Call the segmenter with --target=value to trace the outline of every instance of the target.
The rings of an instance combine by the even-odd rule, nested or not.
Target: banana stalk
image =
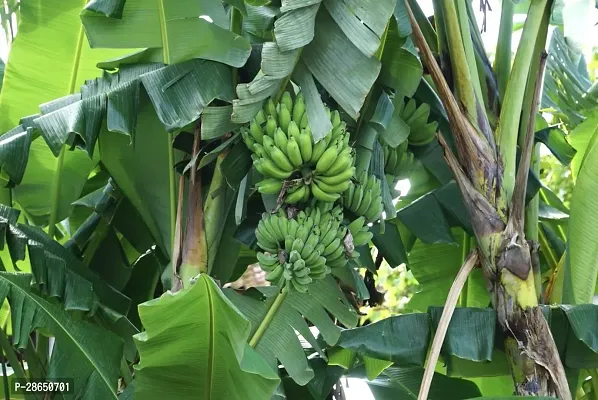
[[[413,29],[414,38],[423,60],[435,83],[448,115],[457,150],[458,159],[440,134],[439,141],[444,150],[446,160],[453,173],[461,192],[470,217],[479,248],[482,268],[487,281],[493,305],[497,312],[498,321],[506,337],[505,347],[511,368],[516,394],[526,396],[556,396],[561,399],[571,399],[564,370],[552,335],[538,303],[532,268],[532,253],[524,234],[524,198],[533,142],[533,118],[528,126],[519,169],[516,174],[514,161],[516,141],[510,138],[517,136],[525,82],[527,75],[520,72],[527,59],[528,65],[532,58],[533,43],[520,49],[515,59],[517,66],[511,75],[512,79],[507,86],[507,92],[502,111],[511,110],[516,114],[501,117],[499,127],[503,127],[502,134],[490,135],[477,129],[470,119],[469,109],[463,110],[453,95],[421,32],[407,3],[407,8]],[[533,0],[524,30],[535,36],[539,27],[538,12],[542,17],[546,0]],[[540,73],[535,83],[534,103],[536,113],[543,73]],[[505,119],[512,132],[507,132],[504,125]],[[447,29],[449,35],[457,30]],[[454,43],[454,37],[448,39]]]
[[[204,223],[204,213],[201,186],[201,175],[197,169],[199,161],[199,157],[195,157],[199,153],[201,132],[196,128],[193,149],[193,154],[197,162],[192,166],[190,174],[190,186],[188,190],[187,218],[184,237],[182,241],[181,263],[178,269],[183,288],[188,288],[191,284],[192,277],[193,278],[201,273],[207,273],[208,269],[208,260],[206,234]],[[172,262],[176,262],[175,258]]]

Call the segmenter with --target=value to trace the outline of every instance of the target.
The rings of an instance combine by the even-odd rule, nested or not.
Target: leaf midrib
[[[35,302],[38,306],[41,309],[54,321],[71,340],[85,357],[102,378],[108,388],[110,393],[114,394],[114,399],[119,399],[114,393],[110,381],[103,373],[99,367],[95,364],[90,356],[78,343],[62,323],[59,322],[47,308],[28,292],[15,283],[5,277],[1,277],[4,281],[8,282],[10,286],[17,289],[21,292],[28,298]]]
[[[163,60],[165,64],[170,64],[168,40],[166,22],[164,7],[163,0],[158,0],[158,10],[160,26],[162,42]]]
[[[205,281],[205,288],[207,295],[208,300],[209,320],[209,341],[208,364],[208,369],[207,373],[208,377],[208,381],[206,387],[206,399],[211,399],[212,383],[212,373],[214,366],[214,334],[215,336],[214,327],[214,316],[213,303],[211,289],[209,281]],[[209,276],[205,278],[210,279]]]
[[[52,200],[51,204],[48,228],[48,234],[52,239],[55,233],[57,221],[58,210],[58,206],[60,195],[60,189],[65,156],[66,146],[63,146],[56,161],[56,172],[53,180],[52,195]],[[80,22],[73,64],[70,77],[68,93],[70,95],[74,93],[77,80],[81,57],[84,35],[85,35],[82,22]]]

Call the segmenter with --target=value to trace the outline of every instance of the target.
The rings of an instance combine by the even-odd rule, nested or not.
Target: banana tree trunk
[[[534,100],[526,132],[519,168],[515,171],[515,160],[505,158],[515,154],[516,141],[511,140],[514,134],[508,130],[518,124],[520,109],[516,119],[501,114],[501,122],[507,120],[496,134],[490,131],[488,121],[474,93],[469,97],[460,92],[460,102],[455,98],[426,42],[406,1],[415,41],[424,62],[433,79],[448,116],[457,151],[458,159],[442,136],[438,136],[447,162],[461,191],[479,247],[482,266],[493,305],[497,312],[499,324],[505,335],[505,347],[511,370],[516,394],[522,396],[553,396],[562,399],[571,399],[565,373],[552,335],[538,303],[532,264],[534,247],[526,241],[524,231],[525,192],[533,142],[534,120],[541,91],[542,73],[538,74],[534,87]],[[462,62],[455,56],[453,69],[458,70],[456,86],[460,89],[471,87],[465,44],[460,37],[457,15],[464,10],[445,2],[445,19],[453,24],[448,28],[451,50],[462,56]],[[546,0],[536,0],[534,4],[536,16],[528,18],[531,22],[530,32],[543,14]],[[531,49],[525,57],[531,56]]]

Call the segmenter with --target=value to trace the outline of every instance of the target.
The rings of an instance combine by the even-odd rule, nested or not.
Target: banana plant
[[[470,1],[434,2],[434,19],[428,19],[415,0],[220,1],[76,0],[19,1],[19,24],[0,94],[0,252],[1,346],[15,376],[26,380],[74,378],[74,398],[203,398],[207,399],[342,398],[342,376],[365,379],[376,398],[470,398],[511,395],[568,398],[591,395],[598,361],[597,308],[590,304],[596,287],[594,195],[596,191],[592,86],[584,64],[557,25],[545,56],[549,28],[569,18],[558,1],[534,0],[517,4],[503,0],[499,41],[493,66],[486,53]],[[360,321],[360,307],[379,296],[370,280],[382,263],[395,267],[404,263],[421,285],[403,314],[372,323]],[[569,211],[538,178],[538,143],[544,143],[561,163],[574,166],[576,183]],[[257,263],[269,285],[250,288],[226,287]],[[527,16],[514,58],[510,47],[514,15],[523,9]],[[394,187],[405,178],[413,185],[404,197]],[[539,110],[552,112],[560,123],[548,125]]]

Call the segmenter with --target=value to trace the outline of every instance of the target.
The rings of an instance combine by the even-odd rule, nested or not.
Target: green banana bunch
[[[414,145],[424,145],[432,141],[436,135],[436,131],[438,127],[437,121],[427,122],[430,115],[430,106],[426,103],[422,103],[418,107],[414,99],[410,99],[406,104],[402,101],[400,108],[400,114],[401,118],[410,128],[408,139],[409,144]]]
[[[257,244],[264,252],[257,252],[257,258],[261,267],[266,273],[266,279],[280,287],[287,286],[292,290],[305,293],[310,283],[316,280],[321,279],[331,272],[331,268],[344,266],[350,258],[356,258],[359,254],[353,250],[347,252],[345,240],[350,229],[343,224],[343,209],[340,205],[333,207],[332,203],[317,202],[312,199],[311,205],[298,212],[293,218],[289,218],[286,211],[282,208],[275,214],[263,214],[256,230]]]
[[[361,216],[353,221],[348,225],[348,229],[351,234],[353,241],[354,246],[361,246],[369,243],[373,236],[373,235],[369,230],[368,226],[366,225],[366,221],[365,217]]]
[[[354,150],[349,144],[349,135],[338,111],[331,112],[327,109],[333,128],[325,137],[315,144],[307,116],[303,95],[299,92],[294,101],[289,92],[285,92],[277,105],[270,99],[246,128],[241,128],[241,136],[251,152],[254,166],[267,179],[255,186],[261,193],[276,194],[285,188],[290,187],[285,194],[285,203],[290,204],[305,202],[313,195],[316,199],[326,202],[334,202],[348,189],[355,172],[355,164]],[[283,185],[284,180],[292,181],[292,185]],[[281,182],[276,185],[275,180]]]
[[[381,194],[382,190],[380,180],[373,175],[369,175],[365,171],[360,174],[357,184],[352,183],[347,191],[344,192],[342,199],[342,204],[348,209],[358,216],[364,216],[367,222],[373,222],[380,219],[383,210],[383,206]]]
[[[384,156],[384,160],[385,164],[384,168],[385,174],[392,176],[394,181],[408,178],[415,167],[417,162],[414,153],[409,150],[407,141],[403,143],[395,148],[393,148],[385,144],[382,145]]]

